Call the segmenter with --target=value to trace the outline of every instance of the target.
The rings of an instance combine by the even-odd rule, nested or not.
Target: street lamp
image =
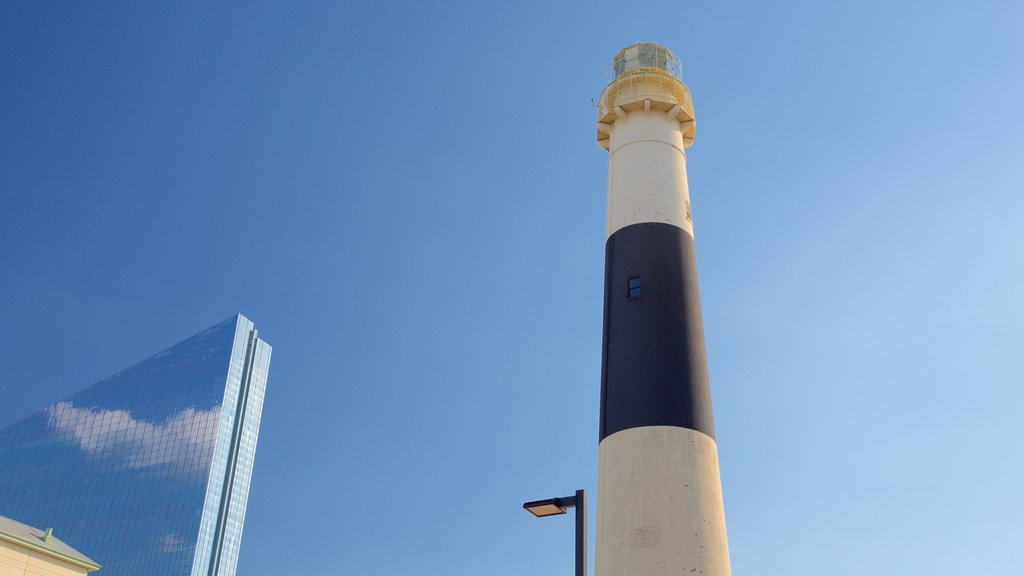
[[[576,508],[576,515],[575,570],[575,576],[586,576],[586,509],[585,490],[577,490],[574,496],[547,499],[527,502],[522,507],[538,518],[566,514],[567,508]]]

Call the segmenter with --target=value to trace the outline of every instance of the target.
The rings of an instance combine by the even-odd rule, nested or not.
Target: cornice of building
[[[58,559],[92,571],[98,570],[102,567],[94,562],[85,560],[64,554],[40,544],[32,542],[16,536],[0,531],[0,540],[6,541]]]

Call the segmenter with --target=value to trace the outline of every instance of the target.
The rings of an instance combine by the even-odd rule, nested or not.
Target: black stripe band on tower
[[[678,426],[702,432],[714,439],[714,434],[693,239],[689,233],[674,225],[659,223],[639,223],[619,229],[607,239],[600,431],[600,440],[619,431],[642,426]]]

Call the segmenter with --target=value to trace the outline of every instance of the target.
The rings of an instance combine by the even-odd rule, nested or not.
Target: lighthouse
[[[694,228],[686,170],[686,149],[694,142],[695,124],[690,92],[680,78],[679,62],[669,50],[656,44],[640,43],[624,48],[614,57],[612,79],[603,90],[598,106],[597,140],[608,153],[608,193],[595,576],[728,576],[730,569],[718,458],[712,414],[694,247]]]

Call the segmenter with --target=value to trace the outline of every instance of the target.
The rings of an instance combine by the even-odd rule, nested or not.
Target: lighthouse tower
[[[600,96],[597,129],[598,143],[609,152],[606,261],[595,576],[727,576],[730,570],[717,450],[713,424],[695,258],[692,216],[688,191],[685,149],[693,143],[695,125],[690,93],[679,77],[678,62],[670,51],[656,44],[640,43],[621,50],[613,60],[613,77]]]

